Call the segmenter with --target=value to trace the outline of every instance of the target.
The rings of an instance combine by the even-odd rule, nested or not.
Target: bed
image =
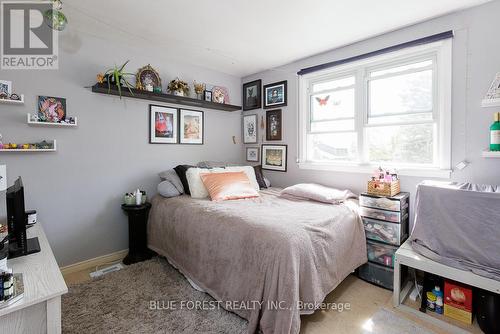
[[[186,195],[171,198],[153,197],[148,226],[148,247],[163,256],[189,279],[220,302],[222,306],[249,321],[248,332],[279,333],[298,333],[300,329],[300,314],[312,313],[332,290],[355,269],[367,261],[365,238],[363,226],[352,201],[339,205],[326,204],[305,200],[279,197],[279,188],[261,190],[259,198],[218,202],[213,202],[207,199],[194,199]]]

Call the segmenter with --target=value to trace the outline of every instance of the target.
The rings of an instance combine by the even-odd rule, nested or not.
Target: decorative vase
[[[173,91],[173,94],[176,96],[184,96],[184,92],[182,90],[180,91]]]

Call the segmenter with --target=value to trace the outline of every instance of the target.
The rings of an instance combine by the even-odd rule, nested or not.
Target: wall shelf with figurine
[[[27,124],[31,126],[61,127],[71,127],[73,128],[78,126],[78,121],[77,117],[73,117],[69,118],[68,119],[67,121],[55,122],[46,122],[38,120],[34,115],[28,113],[27,116]]]
[[[183,96],[179,96],[171,94],[159,93],[136,89],[131,89],[131,91],[124,87],[121,90],[121,96],[123,97],[147,100],[152,101],[176,104],[194,107],[211,109],[231,112],[234,111],[241,110],[242,106],[212,102]],[[108,95],[119,96],[120,94],[115,85],[110,88],[105,84],[95,84],[92,88],[92,92]]]
[[[482,157],[485,158],[499,158],[500,160],[500,151],[491,151],[488,149],[487,149],[482,152]]]
[[[18,153],[35,152],[57,152],[57,147],[56,140],[52,140],[50,141],[43,141],[39,143],[19,144],[3,144],[3,148],[0,149],[0,153],[5,153],[14,152]]]
[[[6,104],[19,105],[23,105],[24,103],[24,95],[20,95],[18,99],[4,98],[0,99],[0,104]]]

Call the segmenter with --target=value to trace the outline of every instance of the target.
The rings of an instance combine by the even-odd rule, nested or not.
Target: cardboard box
[[[472,324],[472,288],[466,285],[456,282],[448,280],[445,280],[444,287],[444,315],[467,324]]]

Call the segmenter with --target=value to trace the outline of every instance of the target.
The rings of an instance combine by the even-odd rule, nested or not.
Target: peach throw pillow
[[[252,185],[248,177],[244,171],[239,172],[205,173],[199,174],[212,200],[213,201],[218,201],[239,199],[259,197],[259,194]]]

